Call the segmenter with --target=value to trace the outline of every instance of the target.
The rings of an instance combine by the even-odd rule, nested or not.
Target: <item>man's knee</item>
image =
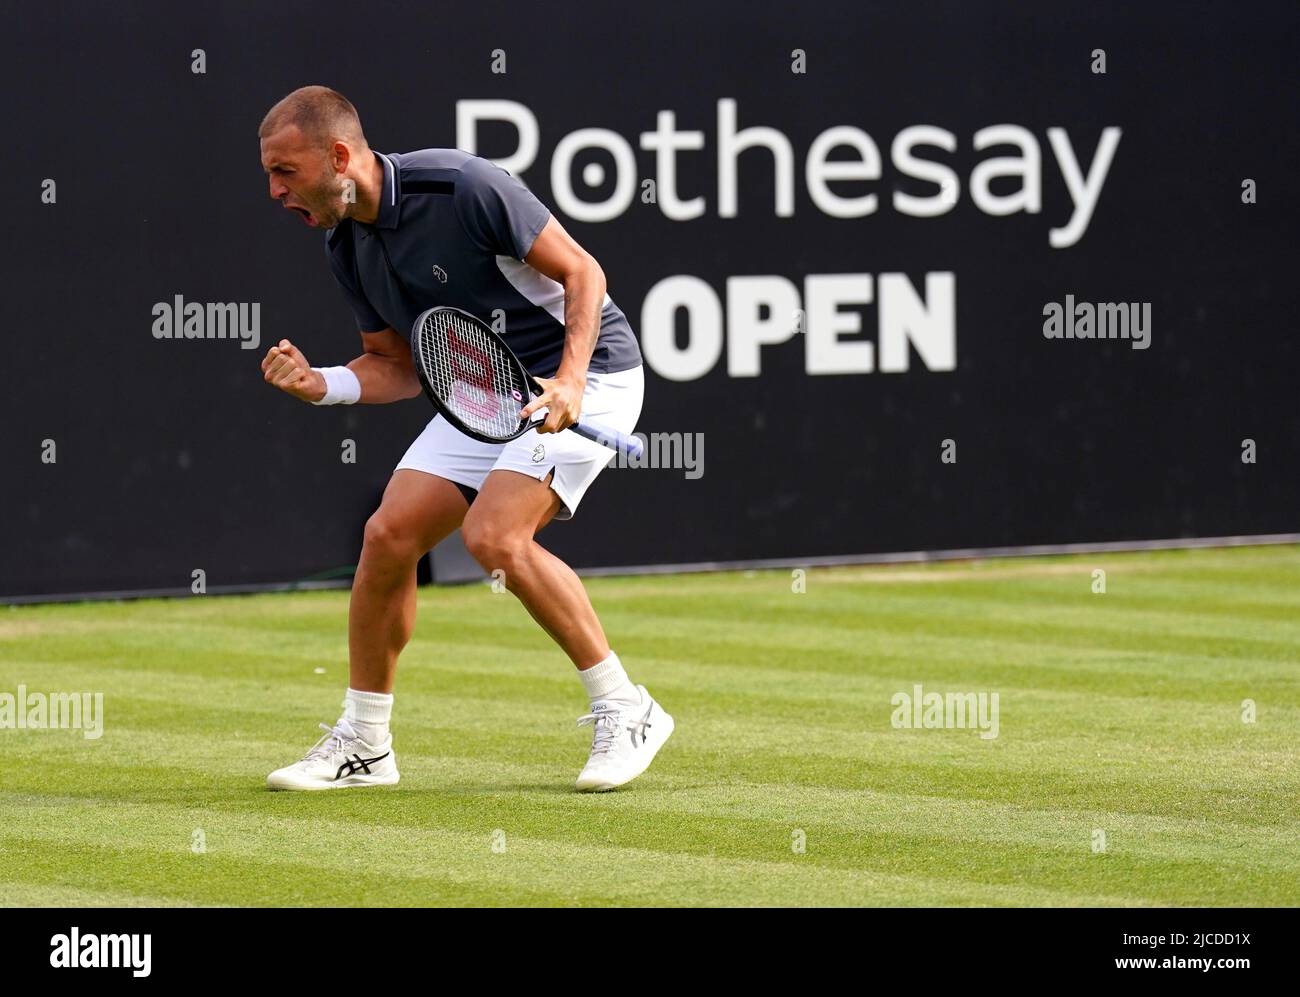
[[[517,530],[507,528],[485,516],[477,515],[472,510],[461,526],[462,536],[466,548],[484,570],[489,573],[499,569],[509,573],[511,567],[524,552],[531,538]]]
[[[417,560],[424,552],[418,549],[418,541],[412,536],[412,531],[403,529],[381,508],[368,519],[364,531],[364,556],[379,559],[387,563],[404,563]]]

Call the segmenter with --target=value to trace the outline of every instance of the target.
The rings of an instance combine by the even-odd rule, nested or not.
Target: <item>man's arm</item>
[[[554,378],[536,378],[545,390],[522,411],[525,418],[544,406],[548,408],[548,415],[538,432],[559,432],[577,421],[586,384],[588,366],[599,334],[601,313],[606,290],[605,275],[596,260],[573,239],[552,216],[535,240],[523,261],[565,287],[564,308],[566,335],[561,363]]]
[[[356,375],[361,387],[360,403],[381,404],[412,398],[422,392],[414,370],[408,344],[392,327],[380,331],[361,333],[364,353],[346,365]],[[307,402],[317,402],[326,395],[325,379],[313,369],[300,350],[287,340],[282,340],[277,346],[271,348],[262,362],[264,380],[291,395]]]

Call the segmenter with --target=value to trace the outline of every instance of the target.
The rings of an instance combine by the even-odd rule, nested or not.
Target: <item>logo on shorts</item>
[[[539,443],[534,448],[532,452],[532,463],[539,463],[545,459],[545,450],[543,445]]]
[[[432,275],[441,283],[445,284],[448,280],[448,274],[438,265],[434,265],[432,268]]]

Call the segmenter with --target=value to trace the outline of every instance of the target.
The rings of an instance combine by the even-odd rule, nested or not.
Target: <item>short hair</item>
[[[280,100],[268,111],[259,128],[258,135],[260,139],[286,125],[296,125],[308,139],[324,147],[339,138],[367,145],[358,114],[352,103],[339,92],[324,86],[312,85],[297,89]]]

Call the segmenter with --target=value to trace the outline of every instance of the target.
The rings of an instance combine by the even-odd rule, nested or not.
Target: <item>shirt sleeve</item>
[[[359,331],[364,333],[381,331],[389,328],[390,323],[377,313],[355,281],[355,272],[349,273],[346,265],[332,250],[327,241],[326,250],[332,274],[343,293],[354,314]]]
[[[488,160],[473,156],[462,165],[454,197],[457,212],[466,231],[474,243],[494,255],[504,255],[522,261],[551,216],[549,209],[517,178]]]

